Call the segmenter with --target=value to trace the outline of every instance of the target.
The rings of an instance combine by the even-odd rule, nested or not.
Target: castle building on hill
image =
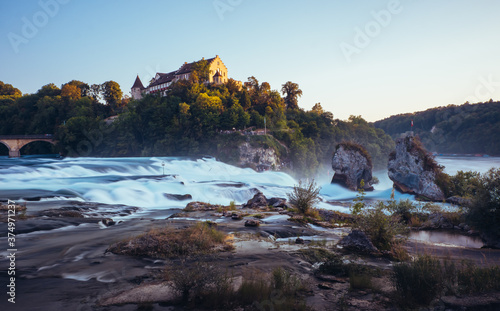
[[[172,83],[182,79],[189,79],[191,74],[193,71],[193,65],[198,62],[189,63],[185,62],[178,70],[167,73],[157,73],[148,86],[144,87],[139,77],[137,77],[131,89],[131,94],[133,99],[141,99],[144,94],[153,94],[158,93],[162,96],[166,96],[168,89]],[[217,54],[214,58],[206,59],[209,66],[209,78],[208,83],[213,83],[220,84],[228,82],[228,69]]]

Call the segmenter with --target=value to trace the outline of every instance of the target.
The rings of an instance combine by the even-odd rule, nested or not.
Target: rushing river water
[[[252,197],[256,189],[260,190],[268,197],[285,197],[298,182],[289,175],[282,172],[257,172],[248,168],[240,168],[223,163],[211,158],[194,159],[188,158],[70,158],[62,159],[27,157],[12,159],[4,157],[0,159],[0,199],[53,201],[70,200],[139,207],[138,213],[145,213],[160,209],[183,208],[190,201],[200,201],[226,205],[233,201],[237,204],[242,204]],[[465,157],[437,157],[438,162],[446,167],[445,172],[452,174],[459,170],[471,170],[485,172],[492,167],[500,167],[500,158],[494,157],[485,158]],[[350,200],[356,197],[357,193],[329,183],[331,172],[326,172],[316,179],[321,187],[322,202],[320,208],[348,211],[346,207],[326,202]],[[373,173],[380,181],[374,191],[367,194],[367,199],[389,199],[392,188],[392,183],[385,171]],[[176,195],[191,195],[192,199],[180,200]],[[397,199],[414,198],[410,195],[397,194]]]

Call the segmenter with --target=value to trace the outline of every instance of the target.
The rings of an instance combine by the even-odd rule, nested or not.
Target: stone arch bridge
[[[4,144],[8,148],[9,152],[9,157],[20,157],[20,152],[21,148],[28,144],[32,142],[38,141],[42,141],[50,143],[55,145],[57,141],[53,137],[53,135],[49,134],[42,134],[40,135],[6,135],[0,136],[0,143]]]

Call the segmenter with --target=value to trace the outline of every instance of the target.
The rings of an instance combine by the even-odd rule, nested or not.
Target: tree
[[[468,222],[470,223],[487,236],[496,239],[500,239],[500,169],[491,168],[488,172],[481,175],[479,182],[475,187],[475,194],[468,210],[467,217]]]
[[[90,87],[88,84],[81,81],[75,80],[72,80],[66,84],[75,86],[79,88],[81,92],[81,96],[90,96]]]
[[[298,185],[295,185],[292,192],[287,194],[290,203],[302,213],[305,214],[318,203],[319,203],[320,199],[319,193],[322,187],[318,187],[313,179],[309,182],[304,182],[300,180]]]
[[[299,85],[290,81],[289,81],[282,85],[281,93],[286,96],[285,97],[284,99],[286,107],[290,109],[294,109],[298,108],[298,97],[302,97],[302,91],[303,90],[299,89]]]
[[[69,100],[78,100],[81,96],[81,91],[77,86],[69,84],[66,84],[62,87],[61,92],[61,96]]]
[[[312,107],[311,112],[315,113],[319,115],[323,114],[325,112],[322,107],[320,103],[317,103]]]
[[[20,90],[16,88],[15,88],[10,84],[4,84],[1,80],[0,82],[0,96],[5,95],[17,96],[21,96],[22,94]]]
[[[121,102],[123,94],[120,87],[118,83],[114,81],[108,81],[102,84],[102,91],[103,97],[107,104],[111,106],[114,110],[118,107]]]
[[[39,97],[50,96],[56,96],[61,94],[61,90],[54,84],[53,83],[49,83],[49,84],[42,86],[43,87],[39,90],[38,90],[37,94]]]
[[[102,89],[102,85],[100,84],[94,84],[90,86],[89,95],[91,97],[98,101],[101,99]]]
[[[202,60],[197,62],[193,63],[191,76],[194,81],[193,82],[199,83],[208,82],[210,73],[209,72],[209,64],[206,60]]]

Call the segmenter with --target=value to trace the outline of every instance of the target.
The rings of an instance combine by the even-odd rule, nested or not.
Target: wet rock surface
[[[388,175],[398,190],[404,193],[410,193],[434,201],[443,201],[445,198],[443,192],[436,183],[437,173],[438,168],[432,156],[422,147],[417,138],[408,135],[407,137],[396,140],[396,149],[390,156],[388,164]]]
[[[337,147],[332,159],[332,168],[335,172],[331,183],[338,183],[352,190],[357,190],[362,179],[364,182],[364,189],[369,191],[374,189],[370,184],[372,180],[372,165],[371,160],[364,149],[359,149],[363,147],[352,144],[339,144]]]
[[[350,234],[342,239],[339,243],[345,249],[359,253],[366,254],[375,254],[379,253],[378,249],[373,245],[364,232],[357,230],[353,230]]]
[[[23,252],[17,259],[19,277],[17,281],[19,292],[23,299],[16,303],[16,310],[79,310],[112,311],[135,310],[147,304],[151,310],[183,310],[175,304],[175,297],[170,284],[160,280],[168,261],[149,258],[141,258],[105,253],[110,244],[142,234],[152,229],[168,227],[179,229],[192,225],[196,220],[217,222],[219,231],[234,234],[235,251],[218,253],[212,263],[224,269],[229,269],[238,276],[260,271],[269,272],[278,267],[299,276],[311,284],[306,299],[307,304],[314,310],[334,310],[344,306],[349,310],[396,310],[390,296],[393,290],[388,276],[373,278],[375,289],[351,290],[349,278],[326,275],[313,275],[314,265],[305,261],[299,255],[301,250],[315,250],[319,247],[310,243],[294,244],[297,237],[309,243],[308,235],[323,238],[329,242],[323,248],[329,251],[335,251],[335,245],[348,230],[342,228],[318,230],[289,221],[287,217],[276,212],[264,212],[260,227],[243,227],[243,222],[250,219],[255,210],[238,208],[237,213],[244,215],[243,220],[234,221],[213,210],[190,212],[175,210],[165,212],[160,220],[156,213],[156,219],[143,215],[109,227],[100,226],[97,222],[105,218],[116,219],[115,215],[90,219],[86,218],[65,218],[49,219],[42,215],[16,223],[21,228],[46,223],[58,223],[59,230],[34,228],[35,234],[23,235],[18,239]],[[492,263],[499,262],[500,251],[439,248],[418,244],[409,244],[411,253],[427,252],[444,257],[450,256],[458,261],[467,258],[479,263],[484,262]],[[390,262],[369,256],[364,258],[345,249],[342,256],[353,262],[362,258],[364,263],[378,267],[384,271],[390,269]],[[182,212],[186,216],[165,219],[175,212]],[[5,301],[0,301],[0,309],[11,310]],[[4,283],[7,277],[4,272],[0,277],[0,281]],[[7,259],[2,255],[0,264],[5,266]],[[280,236],[291,241],[275,242]],[[454,302],[448,302],[451,310]]]
[[[164,196],[169,199],[174,200],[181,201],[188,200],[192,199],[192,196],[189,194],[182,194],[184,195],[178,194],[174,194],[164,193]]]
[[[254,196],[252,199],[248,200],[248,201],[244,206],[243,204],[243,208],[256,209],[267,209],[268,205],[268,203],[267,199],[262,192],[258,191]]]

